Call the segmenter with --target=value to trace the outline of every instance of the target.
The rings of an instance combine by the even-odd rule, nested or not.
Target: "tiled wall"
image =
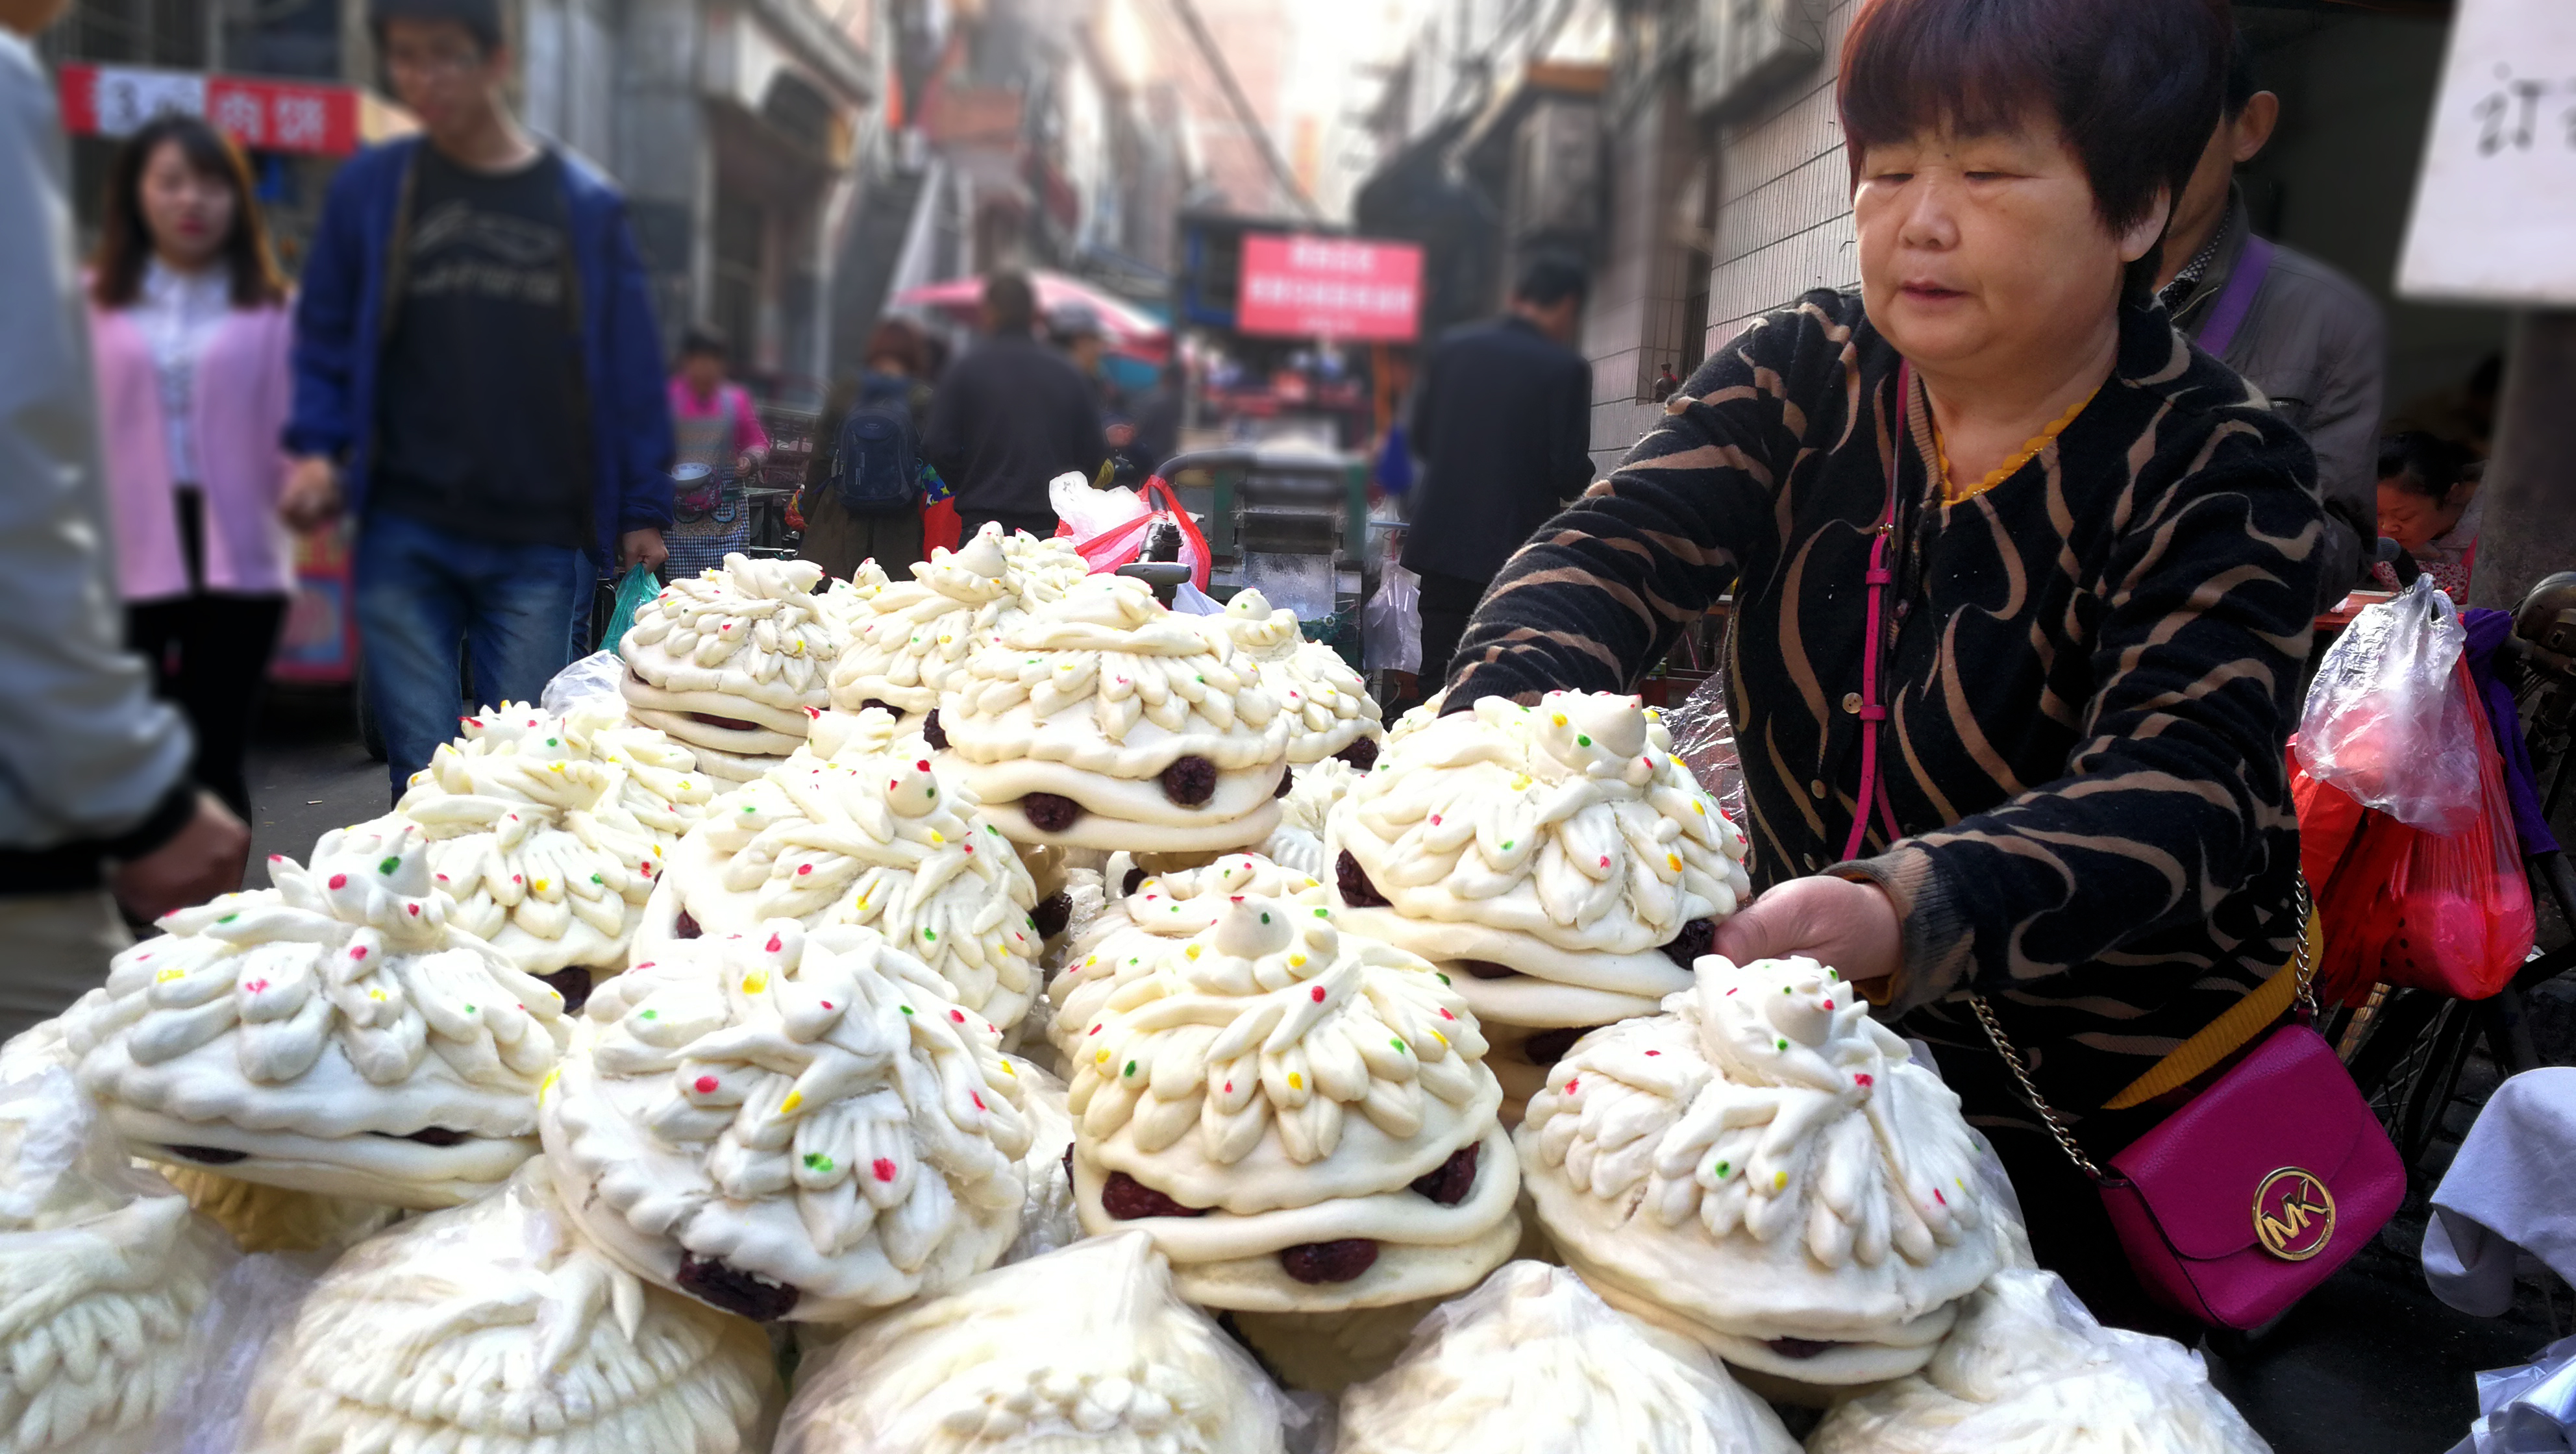
[[[1833,64],[1858,0],[1833,0],[1826,16],[1824,59],[1809,76],[1789,86],[1760,113],[1728,127],[1720,146],[1720,202],[1710,308],[1712,351],[1756,317],[1815,287],[1846,287],[1858,278],[1849,196],[1849,178],[1834,101]]]
[[[1659,406],[1636,403],[1640,353],[1648,330],[1649,310],[1667,307],[1655,242],[1666,199],[1660,195],[1664,163],[1664,109],[1644,104],[1619,121],[1610,143],[1612,212],[1604,258],[1594,279],[1581,343],[1592,364],[1592,451],[1597,472],[1607,473],[1649,426]]]

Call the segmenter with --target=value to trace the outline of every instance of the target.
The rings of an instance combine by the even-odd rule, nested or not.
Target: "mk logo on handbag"
[[[2303,1169],[2293,1167],[2277,1170],[2262,1180],[2253,1199],[2252,1216],[2255,1233],[2265,1252],[2284,1261],[2304,1261],[2324,1251],[2331,1240],[2336,1218],[2334,1198],[2319,1178]]]

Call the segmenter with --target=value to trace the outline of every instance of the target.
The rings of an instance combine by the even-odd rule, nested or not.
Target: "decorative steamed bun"
[[[705,812],[716,784],[697,771],[694,755],[655,729],[629,723],[614,702],[589,698],[560,717],[509,701],[464,720],[462,737],[439,748],[396,805],[396,815],[418,825],[428,841],[433,882],[452,898],[449,924],[491,944],[523,971],[555,986],[577,1010],[595,978],[620,971],[666,852]]]
[[[1810,1454],[2236,1454],[2270,1454],[2269,1447],[2211,1384],[2200,1356],[2167,1339],[2101,1326],[2053,1273],[2008,1268],[1970,1297],[1955,1329],[1920,1372],[1842,1403],[1827,1414],[1808,1442]]]
[[[217,1168],[231,1177],[396,1206],[431,1209],[468,1200],[497,1186],[537,1149],[535,1092],[570,1038],[560,993],[446,919],[451,900],[433,885],[428,844],[415,824],[392,818],[324,834],[308,870],[281,856],[269,860],[273,889],[236,893],[162,919],[166,932],[116,956],[105,986],[84,996],[64,1018],[80,1081],[139,1155]]]
[[[1874,1021],[1851,986],[1811,959],[1765,960],[1740,968],[1714,955],[1702,960],[1694,990],[1668,1000],[1666,1013],[1592,1032],[1554,1067],[1516,1136],[1539,1218],[1570,1264],[1610,1303],[1696,1339],[1730,1364],[1797,1386],[1851,1385],[1898,1377],[1920,1369],[1958,1316],[1961,1300],[2004,1264],[2002,1222],[1985,1215],[1977,1168],[1980,1146],[1939,1077],[1911,1062],[1905,1041]]]
[[[546,1152],[582,1230],[620,1263],[644,1278],[754,1319],[841,1322],[951,1285],[994,1264],[1016,1236],[1026,1191],[1020,1160],[1031,1138],[1016,1072],[999,1052],[1000,1031],[954,1004],[942,979],[868,929],[843,925],[808,931],[791,919],[773,919],[744,935],[685,943],[601,986],[587,1008],[583,1037],[541,1101]]]
[[[704,935],[747,934],[770,919],[791,918],[809,929],[835,924],[865,925],[929,966],[961,1008],[1006,1030],[1018,1024],[1039,990],[1039,895],[1014,846],[985,820],[948,759],[936,758],[922,737],[894,740],[882,755],[844,749],[829,761],[792,760],[730,794],[677,848],[638,934],[638,958],[662,954],[673,944]],[[884,714],[869,711],[859,721],[883,723]]]
[[[1106,991],[1092,978],[1057,1025],[1059,1039],[1074,1044],[1069,1110],[1076,1120],[1075,1187],[1084,1227],[1095,1235],[1128,1224],[1148,1230],[1171,1259],[1182,1294],[1205,1307],[1307,1313],[1373,1308],[1459,1291],[1508,1257],[1519,1236],[1516,1160],[1495,1115],[1502,1093],[1480,1060],[1485,1044],[1464,1002],[1417,958],[1336,929],[1330,908],[1250,893],[1226,896],[1207,928],[1151,961],[1114,966]],[[1098,1005],[1075,1023],[1073,1004]]]
[[[200,1213],[215,1222],[245,1253],[338,1251],[374,1235],[398,1217],[396,1209],[348,1199],[236,1179],[202,1168],[167,1164],[159,1172]]]
[[[1330,757],[1292,768],[1292,786],[1281,802],[1282,820],[1258,852],[1293,870],[1320,878],[1332,877],[1332,858],[1323,844],[1330,812],[1364,774],[1340,757]]]
[[[700,771],[732,782],[749,781],[772,761],[794,752],[807,733],[811,719],[830,703],[828,674],[846,639],[832,611],[811,591],[821,580],[821,567],[806,561],[753,560],[737,553],[726,555],[724,568],[674,582],[640,610],[618,649],[629,667],[621,687],[632,717],[695,749]]]
[[[804,1376],[782,1423],[777,1454],[1279,1454],[1289,1410],[1274,1386],[1213,1322],[1175,1296],[1169,1268],[1149,1237],[1130,1233],[1093,1239],[976,1277],[941,1296],[872,1322],[833,1347]]]
[[[1347,928],[1422,955],[1449,971],[1496,1045],[1494,1067],[1510,1099],[1507,1121],[1544,1080],[1546,1069],[1585,1029],[1656,1012],[1664,996],[1689,987],[1691,962],[1710,948],[1716,924],[1749,895],[1744,836],[1693,779],[1654,715],[1625,695],[1553,692],[1534,709],[1488,697],[1467,713],[1407,718],[1388,739],[1384,759],[1331,810],[1327,837]]]
[[[1767,1404],[1738,1386],[1706,1351],[1610,1309],[1570,1270],[1519,1260],[1500,1268],[1478,1288],[1432,1312],[1416,1331],[1414,1344],[1385,1375],[1344,1393],[1337,1454],[1441,1454],[1466,1448],[1494,1454],[1797,1454],[1799,1447]]]
[[[958,550],[934,549],[929,560],[911,565],[912,581],[890,584],[872,561],[855,583],[843,611],[849,641],[829,678],[832,703],[841,713],[857,713],[874,706],[897,715],[905,731],[922,733],[936,748],[948,745],[937,711],[942,693],[965,679],[967,661],[974,651],[994,643],[1037,605],[1056,599],[1083,573],[1080,558],[1067,547],[1043,546],[1015,551],[999,523],[988,523]],[[1068,579],[1060,565],[1070,558],[1074,574]]]
[[[488,1454],[747,1454],[758,1450],[778,1389],[769,1344],[757,1328],[636,1280],[574,1233],[542,1160],[525,1165],[503,1193],[404,1224],[356,1247],[332,1265],[261,1359],[247,1409],[242,1454],[338,1454],[351,1450],[469,1449]]]
[[[1175,614],[1139,579],[1095,575],[1003,633],[1001,642],[978,651],[944,698],[942,716],[951,748],[966,765],[966,780],[1006,835],[1024,844],[1173,853],[1222,851],[1261,842],[1278,822],[1291,720],[1255,662],[1242,651],[1220,619]]]
[[[1380,707],[1368,693],[1364,679],[1327,644],[1306,640],[1296,614],[1285,609],[1275,610],[1260,590],[1246,588],[1228,601],[1223,618],[1234,631],[1239,645],[1258,662],[1291,722],[1287,759],[1298,766],[1337,758],[1363,773],[1373,767],[1385,734]]]
[[[156,1425],[178,1403],[191,1365],[191,1329],[231,1257],[221,1234],[157,1176],[129,1165],[68,1070],[44,1066],[0,1086],[0,1370],[0,1454],[141,1454],[157,1448]]]

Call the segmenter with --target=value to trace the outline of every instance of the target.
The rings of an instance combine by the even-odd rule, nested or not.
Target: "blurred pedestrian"
[[[1408,434],[1424,469],[1411,494],[1403,564],[1420,575],[1423,679],[1439,682],[1476,605],[1504,562],[1535,529],[1583,491],[1593,477],[1589,446],[1591,366],[1574,348],[1587,279],[1573,263],[1545,255],[1531,262],[1518,279],[1510,309],[1500,320],[1450,330],[1423,364]]]
[[[923,354],[921,331],[899,319],[881,321],[866,343],[863,373],[837,387],[823,414],[827,434],[809,462],[803,509],[808,521],[799,555],[822,565],[829,576],[847,578],[871,557],[895,580],[907,579],[909,565],[925,558],[925,509],[949,498],[936,472],[920,457],[918,421],[928,406],[930,390],[921,377]]]
[[[243,153],[198,117],[165,114],[127,140],[110,170],[90,288],[93,358],[128,645],[154,670],[157,695],[181,707],[195,734],[192,775],[246,819],[252,810],[243,766],[258,698],[293,587],[292,543],[277,512],[287,464],[278,442],[290,401],[291,320]]]
[[[771,445],[747,390],[727,379],[731,345],[721,333],[703,326],[690,328],[683,336],[678,366],[668,386],[678,465],[699,464],[709,471],[705,479],[675,494],[675,524],[663,534],[669,553],[664,572],[667,579],[693,578],[705,569],[721,567],[727,554],[744,550],[750,538],[747,484]]]
[[[940,383],[921,451],[954,492],[963,534],[972,535],[987,520],[1042,536],[1053,535],[1058,523],[1047,493],[1050,480],[1070,470],[1092,480],[1108,452],[1092,392],[1070,361],[1035,338],[1036,312],[1033,286],[1024,274],[1004,271],[987,277],[982,304],[984,339],[951,367]]]
[[[189,779],[190,736],[178,711],[153,699],[147,667],[123,646],[80,278],[72,249],[65,152],[53,90],[29,41],[64,8],[61,0],[0,0],[0,219],[0,335],[0,939],[9,949],[0,971],[0,1039],[52,1016],[104,979],[111,955],[130,941],[116,905],[146,920],[238,887],[250,837],[239,819]]]
[[[290,524],[316,524],[346,508],[357,516],[356,601],[369,699],[384,732],[395,794],[455,730],[461,675],[470,644],[472,701],[535,700],[553,674],[586,649],[595,582],[615,564],[660,566],[672,517],[672,427],[648,282],[617,192],[586,164],[529,138],[502,100],[514,65],[502,41],[500,0],[371,0],[370,21],[394,91],[424,132],[360,153],[342,166],[330,189],[303,274],[296,319],[295,400],[285,441],[299,457],[286,489]]]
[[[2306,437],[2317,458],[2318,487],[2329,511],[2320,609],[2332,606],[2358,581],[2370,536],[2385,364],[2385,327],[2377,305],[2356,283],[2317,259],[2257,236],[2235,170],[2264,149],[2281,115],[2278,95],[2257,87],[2248,40],[2240,31],[2232,47],[2223,112],[2178,203],[2162,249],[2158,289],[2174,326],[2258,388],[2276,413]]]
[[[2381,439],[2376,462],[2376,533],[2391,539],[2458,604],[2465,604],[2481,522],[2477,472],[2484,463],[2472,460],[2466,447],[2424,432],[2407,430]],[[2372,572],[2377,585],[2396,590],[2412,582],[2388,563],[2376,563]]]

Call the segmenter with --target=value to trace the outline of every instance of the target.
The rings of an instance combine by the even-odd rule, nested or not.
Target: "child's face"
[[[2440,501],[2418,493],[2393,480],[2382,480],[2377,487],[2378,528],[2381,535],[2391,538],[2411,552],[2420,550],[2456,523],[2459,511]]]

